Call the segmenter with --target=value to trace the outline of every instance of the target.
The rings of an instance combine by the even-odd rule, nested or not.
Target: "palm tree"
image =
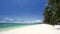
[[[47,23],[52,25],[56,24],[59,19],[60,22],[60,14],[59,16],[60,12],[60,0],[48,0],[48,4],[46,8],[45,7],[44,16],[44,23]]]

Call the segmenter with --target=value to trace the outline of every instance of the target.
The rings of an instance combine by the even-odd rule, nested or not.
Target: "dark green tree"
[[[50,24],[53,25],[60,23],[60,22],[57,21],[60,21],[60,0],[48,0],[48,3],[45,9],[44,14],[44,23]]]

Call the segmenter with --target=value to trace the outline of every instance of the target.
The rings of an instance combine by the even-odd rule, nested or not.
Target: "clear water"
[[[26,24],[14,23],[0,23],[0,29],[3,28],[7,28],[11,27],[22,26],[23,27],[24,26],[33,25],[35,24]]]

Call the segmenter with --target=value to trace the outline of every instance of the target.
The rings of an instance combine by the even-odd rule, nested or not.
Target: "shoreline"
[[[60,34],[60,30],[55,29],[52,25],[44,24],[39,24],[35,25],[31,25],[27,26],[20,28],[22,27],[17,27],[17,28],[6,31],[4,31],[0,32],[0,34]]]
[[[4,28],[0,28],[0,32],[11,30],[18,28],[24,28],[22,27],[33,26],[31,25],[25,25],[19,26],[21,25],[17,26],[16,26]],[[32,25],[36,25],[38,24],[34,24]]]

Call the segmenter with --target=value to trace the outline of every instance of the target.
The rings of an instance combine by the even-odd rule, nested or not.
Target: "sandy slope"
[[[38,25],[34,25],[28,26],[21,28],[17,28],[15,29],[2,32],[0,32],[0,34],[60,34],[60,30],[53,27],[53,26],[46,24],[42,24]]]

